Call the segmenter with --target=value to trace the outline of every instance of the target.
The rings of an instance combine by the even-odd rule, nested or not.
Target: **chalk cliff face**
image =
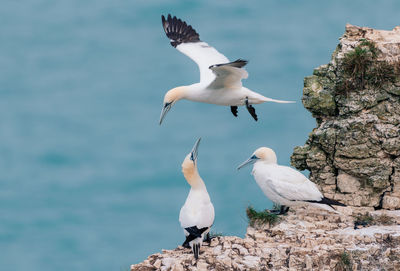
[[[400,211],[376,211],[371,214],[371,226],[355,230],[353,217],[331,213],[323,210],[299,208],[294,212],[290,211],[287,216],[283,216],[280,222],[274,226],[266,225],[255,225],[255,227],[248,227],[245,238],[231,236],[219,237],[214,238],[210,244],[202,247],[198,261],[195,260],[191,251],[180,246],[174,250],[168,250],[149,256],[144,262],[131,266],[131,271],[151,271],[155,270],[172,271],[195,270],[212,270],[217,271],[234,270],[253,271],[266,270],[400,270]]]
[[[305,77],[302,102],[317,120],[317,127],[313,130],[304,146],[296,147],[291,158],[292,165],[301,170],[308,169],[310,173],[310,179],[320,186],[325,196],[335,199],[352,206],[367,206],[388,209],[400,209],[400,26],[391,31],[375,30],[370,28],[347,25],[346,30],[332,56],[331,62],[315,69],[312,76]]]

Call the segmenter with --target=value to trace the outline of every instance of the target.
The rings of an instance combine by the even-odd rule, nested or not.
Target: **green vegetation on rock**
[[[337,89],[340,92],[346,92],[356,90],[361,90],[368,86],[369,87],[382,87],[386,82],[395,83],[397,69],[394,69],[393,64],[386,61],[380,61],[377,59],[378,53],[375,43],[365,40],[364,40],[351,51],[345,54],[341,64],[343,71],[343,77]]]
[[[260,225],[267,224],[272,224],[276,223],[279,219],[279,217],[275,214],[271,213],[267,210],[261,211],[256,211],[252,206],[248,206],[246,210],[246,214],[248,218],[250,226]]]

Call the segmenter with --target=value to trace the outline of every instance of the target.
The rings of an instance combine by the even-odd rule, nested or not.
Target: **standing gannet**
[[[257,183],[266,196],[272,201],[280,205],[281,207],[279,214],[283,214],[287,212],[291,206],[307,203],[327,210],[336,212],[332,205],[345,206],[344,204],[328,198],[324,197],[317,187],[315,183],[312,182],[301,173],[291,167],[283,166],[277,164],[277,158],[275,153],[271,148],[261,147],[256,150],[250,158],[243,163],[237,168],[238,170],[243,167],[254,163],[252,173]]]
[[[232,114],[237,117],[238,110],[237,107],[245,105],[252,117],[257,121],[257,116],[254,108],[251,104],[258,104],[266,102],[287,103],[292,103],[289,101],[284,101],[268,98],[249,89],[242,86],[241,80],[248,78],[248,73],[243,67],[247,64],[246,60],[239,59],[235,61],[231,62],[222,54],[215,49],[199,39],[199,35],[192,27],[181,20],[173,17],[169,14],[166,20],[162,15],[162,22],[164,30],[167,36],[171,41],[171,45],[196,62],[200,70],[200,82],[187,86],[182,86],[174,88],[168,91],[164,97],[163,106],[159,122],[161,124],[167,113],[178,100],[185,99],[193,101],[213,104],[226,106],[230,106]]]
[[[197,170],[197,162],[198,148],[200,141],[200,137],[196,142],[191,152],[187,155],[182,164],[182,171],[185,178],[191,187],[190,191],[184,204],[180,211],[179,219],[181,226],[184,230],[186,238],[183,244],[184,248],[190,246],[194,254],[195,259],[198,259],[199,251],[205,236],[209,237],[208,233],[214,221],[214,207],[210,200],[210,198],[205,185]]]

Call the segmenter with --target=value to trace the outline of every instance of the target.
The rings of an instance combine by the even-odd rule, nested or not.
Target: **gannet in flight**
[[[243,68],[248,62],[241,59],[231,62],[222,54],[215,49],[199,39],[199,35],[192,27],[181,20],[173,17],[169,14],[167,19],[162,15],[162,22],[165,33],[170,40],[171,45],[198,64],[200,72],[200,82],[187,86],[182,86],[174,88],[168,91],[164,97],[163,106],[159,122],[161,124],[167,113],[176,102],[182,99],[225,106],[230,106],[232,114],[237,117],[238,110],[237,107],[245,105],[252,117],[257,121],[257,116],[254,108],[251,104],[258,104],[266,102],[287,103],[291,103],[290,101],[286,101],[271,99],[242,86],[241,80],[248,77],[247,71]]]
[[[282,205],[279,214],[283,214],[287,212],[291,206],[307,203],[327,210],[336,212],[332,205],[345,206],[344,204],[328,198],[324,197],[315,184],[298,171],[290,167],[278,165],[276,154],[271,148],[261,147],[256,150],[250,158],[240,165],[237,169],[239,169],[247,165],[254,164],[252,174],[261,189],[268,198],[275,203]]]
[[[182,171],[185,178],[191,187],[190,191],[184,204],[180,211],[179,220],[182,228],[183,228],[186,239],[183,244],[184,247],[191,247],[195,258],[198,259],[199,251],[205,236],[209,239],[209,231],[214,221],[214,207],[210,200],[210,198],[205,185],[197,170],[197,162],[198,148],[200,141],[200,137],[196,142],[191,152],[187,155],[182,164]]]

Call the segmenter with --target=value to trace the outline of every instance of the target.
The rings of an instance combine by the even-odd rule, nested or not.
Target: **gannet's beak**
[[[259,158],[254,155],[252,156],[247,160],[240,165],[238,166],[237,170],[241,169],[241,168],[251,164],[255,163]]]
[[[172,102],[170,103],[165,103],[163,106],[160,117],[159,124],[160,126],[162,122],[168,112],[171,108],[172,106]]]
[[[194,162],[192,163],[196,163],[198,154],[198,149],[201,139],[200,137],[196,142],[191,152],[190,157],[190,159]]]

